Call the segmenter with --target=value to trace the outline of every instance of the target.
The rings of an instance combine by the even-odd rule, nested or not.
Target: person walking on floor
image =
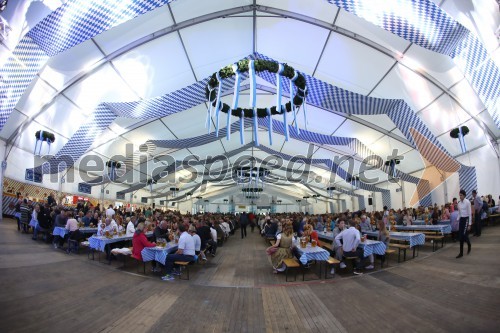
[[[240,215],[240,219],[241,237],[242,239],[247,236],[247,231],[246,229],[249,222],[248,216],[245,211]]]
[[[475,212],[474,217],[474,222],[472,226],[473,232],[473,236],[475,236],[479,237],[481,234],[481,213],[483,205],[481,198],[477,195],[477,191],[473,190],[472,192],[474,209]]]
[[[463,248],[464,242],[467,242],[468,250],[467,254],[469,254],[471,250],[471,244],[469,239],[468,232],[470,228],[470,222],[472,215],[471,209],[471,205],[470,201],[466,198],[466,194],[464,190],[460,190],[459,195],[460,199],[457,205],[459,216],[459,231],[460,251],[456,258],[461,258],[463,255]]]

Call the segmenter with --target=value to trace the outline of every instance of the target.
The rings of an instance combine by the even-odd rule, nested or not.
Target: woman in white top
[[[135,232],[135,230],[133,222],[132,222],[130,217],[127,217],[126,220],[127,224],[126,231],[126,236],[133,236]]]
[[[405,210],[403,220],[403,224],[407,226],[411,226],[413,221],[413,218],[409,211]]]

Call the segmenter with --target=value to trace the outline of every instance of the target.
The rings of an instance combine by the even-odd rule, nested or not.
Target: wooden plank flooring
[[[255,232],[242,240],[237,232],[223,247],[219,247],[216,257],[209,257],[207,262],[191,266],[191,281],[161,281],[159,274],[148,271],[147,275],[136,274],[138,268],[129,261],[124,269],[121,262],[114,262],[110,265],[87,259],[86,254],[69,255],[40,241],[32,242],[30,235],[20,234],[12,220],[4,219],[0,224],[0,294],[0,332],[271,332],[460,332],[496,332],[500,326],[498,311],[500,307],[500,262],[497,258],[500,250],[500,227],[485,228],[481,238],[472,238],[472,254],[455,260],[459,244],[449,244],[434,254],[429,247],[422,249],[418,258],[399,264],[392,260],[389,268],[360,276],[339,272],[334,279],[305,282],[287,283],[283,274],[273,274],[265,252],[266,244]]]

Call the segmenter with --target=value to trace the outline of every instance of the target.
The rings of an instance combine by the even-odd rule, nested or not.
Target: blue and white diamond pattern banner
[[[429,0],[327,0],[327,1],[409,41],[432,51],[447,55],[454,59],[456,64],[462,71],[488,110],[496,125],[500,128],[500,70],[479,40],[474,34],[452,18],[434,3]]]
[[[36,75],[49,58],[30,37],[24,37],[15,49],[12,55],[4,66],[0,70],[0,130],[2,129],[20,98],[32,81]]]
[[[48,55],[53,56],[63,51],[81,43],[109,29],[140,15],[164,5],[173,0],[74,0],[68,2],[56,10],[32,29],[28,34]]]

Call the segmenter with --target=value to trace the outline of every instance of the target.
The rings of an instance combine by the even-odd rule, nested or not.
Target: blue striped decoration
[[[466,193],[466,197],[470,197],[472,193],[473,190],[477,190],[477,183],[475,167],[473,167],[461,166],[461,167],[458,172],[459,174],[459,179],[460,189],[464,189]]]
[[[363,210],[366,209],[365,204],[364,196],[363,195],[359,195],[357,196],[358,198],[358,204],[359,210]]]
[[[25,36],[20,42],[13,52],[13,56],[9,57],[6,63],[0,70],[0,130],[2,129],[20,98],[40,70],[49,58],[30,37]]]
[[[382,192],[382,200],[383,206],[392,207],[391,204],[391,195],[389,190],[387,190]]]
[[[419,204],[420,206],[427,207],[432,206],[432,198],[431,193],[427,194],[427,195],[420,199]]]
[[[328,110],[334,110],[349,114],[357,114],[367,115],[386,114],[394,123],[412,145],[416,148],[415,142],[410,133],[410,128],[413,128],[419,132],[428,139],[430,143],[454,160],[433,134],[409,106],[402,100],[386,100],[364,96],[341,89],[330,85],[304,73],[300,73],[306,78],[307,84],[311,92],[308,97],[308,101],[312,104],[316,104]],[[266,72],[260,72],[259,76],[270,83],[274,83],[274,76]],[[261,59],[273,60],[257,52],[254,56]],[[402,179],[413,182],[416,179],[401,174]],[[323,91],[321,97],[317,91]],[[423,194],[420,198],[426,197]],[[334,106],[330,109],[328,106]]]

